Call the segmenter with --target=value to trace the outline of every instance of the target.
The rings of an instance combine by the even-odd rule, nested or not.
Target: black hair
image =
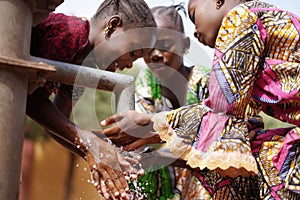
[[[96,21],[100,18],[115,15],[120,15],[122,18],[122,22],[124,26],[125,29],[139,28],[148,27],[156,27],[156,24],[153,16],[150,9],[144,0],[105,0],[99,7],[97,11],[93,17]]]
[[[183,34],[184,32],[184,27],[182,19],[180,13],[179,15],[179,11],[183,11],[186,17],[186,11],[183,3],[180,3],[180,4],[169,6],[161,6],[153,7],[151,10],[153,14],[157,15],[161,15],[166,19],[170,21],[174,27],[179,27],[180,30]]]

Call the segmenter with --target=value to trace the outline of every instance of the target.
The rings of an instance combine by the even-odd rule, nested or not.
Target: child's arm
[[[47,129],[51,131],[60,142],[67,148],[71,150],[78,149],[77,154],[85,159],[89,158],[88,160],[94,178],[98,178],[95,182],[98,182],[97,190],[101,192],[105,196],[116,194],[118,196],[126,193],[128,186],[123,173],[123,169],[126,168],[127,172],[131,172],[136,174],[132,168],[130,168],[129,163],[123,160],[123,158],[115,148],[97,137],[93,134],[79,127],[72,122],[58,110],[48,98],[49,94],[43,88],[39,88],[27,98],[27,114],[33,119]],[[109,192],[107,192],[105,188],[109,188]],[[101,188],[100,182],[103,183]]]

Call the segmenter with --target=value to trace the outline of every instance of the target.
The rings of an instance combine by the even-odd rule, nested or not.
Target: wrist
[[[74,143],[76,146],[76,148],[80,150],[86,155],[89,153],[93,154],[94,153],[90,151],[94,149],[95,144],[99,144],[97,145],[100,146],[98,141],[98,137],[91,132],[84,130],[77,130],[77,136],[74,141]]]

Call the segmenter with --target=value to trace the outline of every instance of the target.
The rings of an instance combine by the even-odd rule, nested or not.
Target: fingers
[[[90,169],[93,169],[93,166],[95,166],[95,160],[93,155],[88,153],[89,154],[86,154],[85,158],[89,165]]]
[[[121,171],[115,171],[111,168],[108,168],[107,171],[110,176],[113,179],[111,179],[118,191],[120,196],[122,197],[126,196],[126,192],[130,191],[129,190],[129,187],[124,175]]]
[[[99,167],[99,165],[96,165],[95,159],[94,158],[92,154],[87,154],[86,156],[86,160],[88,161],[91,171],[91,173],[92,183],[98,192],[99,193],[106,199],[109,199],[116,194],[113,193],[117,191],[116,190],[112,183],[107,180],[108,179],[110,179],[106,172],[105,168],[103,167]]]
[[[106,199],[110,199],[110,195],[111,196],[105,184],[105,180],[101,179],[100,180],[100,176],[97,170],[95,169],[94,168],[91,172],[92,179],[92,183],[96,189],[99,194],[104,195],[102,196]]]
[[[101,192],[98,192],[102,194],[105,199],[110,199],[110,194],[109,194],[105,184],[105,182],[102,178],[100,181],[100,184]]]
[[[160,134],[156,134],[154,135],[149,138],[148,138],[147,142],[148,140],[148,144],[150,144],[161,143],[162,141],[159,135]]]
[[[103,181],[104,179],[105,186],[101,191],[106,199],[108,196],[115,197],[123,197],[127,196],[126,191],[129,191],[129,188],[124,176],[121,171],[116,171],[111,168],[104,169],[106,168],[102,167],[100,168],[99,169],[99,173],[101,174]]]
[[[138,140],[137,140],[134,142],[128,145],[123,148],[125,151],[133,151],[139,148],[140,147],[145,145],[146,143],[147,145],[147,140],[146,138],[142,138]]]
[[[95,134],[97,137],[102,138],[102,139],[106,137],[106,136],[103,132],[102,130],[92,130],[91,132]]]
[[[130,151],[130,156],[132,157],[125,156],[124,158],[120,158],[119,161],[119,162],[122,167],[123,170],[127,172],[126,175],[127,175],[127,179],[134,180],[135,180],[140,176],[144,174],[144,169],[143,171],[142,166],[140,162],[141,158],[141,156],[135,153],[131,152]]]
[[[149,138],[141,138],[130,144],[124,147],[123,149],[127,151],[132,151],[138,149],[138,148],[147,144],[151,144],[160,143],[161,141],[160,137],[158,136],[160,135],[155,135]]]
[[[108,128],[104,130],[103,131],[103,135],[104,133],[107,137],[115,135],[119,133],[121,129],[117,126],[113,126],[109,128]]]
[[[118,121],[119,121],[123,118],[120,114],[116,114],[114,115],[109,117],[104,120],[103,119],[100,123],[101,126],[108,126],[113,124],[117,122]]]

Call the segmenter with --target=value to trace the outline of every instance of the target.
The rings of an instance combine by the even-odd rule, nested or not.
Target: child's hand
[[[151,116],[147,114],[140,113],[132,110],[128,111],[125,111],[114,115],[109,117],[101,122],[101,126],[106,126],[113,125],[113,126],[104,130],[103,129],[103,134],[115,144],[118,146],[125,146],[131,144],[141,138],[146,138],[151,136],[154,134],[149,134],[152,129],[151,118]]]
[[[103,162],[97,162],[96,159],[93,154],[87,154],[86,159],[89,164],[91,172],[92,182],[99,194],[104,195],[102,196],[106,199],[115,198],[123,197],[122,198],[126,199],[127,194],[128,190],[128,185],[124,175],[122,171],[120,170],[115,169],[111,166],[106,164]]]
[[[140,138],[135,141],[134,142],[123,147],[123,150],[130,151],[136,150],[137,149],[147,144],[152,144],[161,143],[161,141],[160,137],[157,133],[153,132],[148,133],[150,134],[152,133],[153,135],[149,137],[145,138]]]
[[[143,173],[140,167],[135,166],[140,166],[138,161],[138,157],[133,158],[131,154],[121,155],[116,148],[98,138],[99,142],[93,141],[89,148],[88,152],[86,155],[86,159],[89,164],[94,185],[99,193],[103,195],[105,199],[129,199],[129,187],[126,180],[132,179],[136,179],[139,175]]]
[[[28,84],[27,94],[29,95],[33,93],[37,88],[42,87],[43,87],[46,82],[46,78],[45,78],[41,75],[37,75],[37,77],[33,77],[35,78],[31,80],[33,81],[29,81]]]

